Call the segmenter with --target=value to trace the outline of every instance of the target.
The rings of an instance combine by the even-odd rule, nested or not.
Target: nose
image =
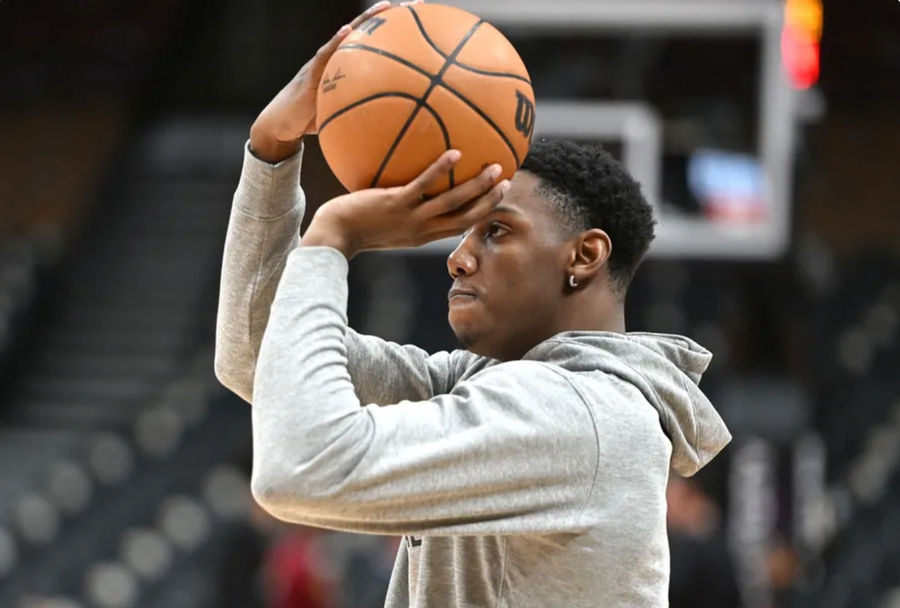
[[[450,276],[455,279],[461,276],[469,276],[473,274],[477,271],[477,260],[471,249],[469,240],[474,237],[472,233],[465,237],[447,258],[447,265]]]

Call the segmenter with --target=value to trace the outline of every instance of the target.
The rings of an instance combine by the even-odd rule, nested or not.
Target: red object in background
[[[782,32],[781,47],[784,66],[793,87],[800,89],[808,89],[818,81],[820,66],[820,55],[819,42],[801,39],[795,31],[786,27]]]
[[[323,564],[315,536],[305,533],[289,533],[278,539],[269,550],[265,558],[266,564],[266,586],[267,608],[329,608],[334,605],[334,591],[332,583],[321,573]]]

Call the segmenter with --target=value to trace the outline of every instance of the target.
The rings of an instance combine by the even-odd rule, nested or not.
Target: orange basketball
[[[393,7],[372,17],[347,36],[327,64],[317,95],[317,125],[322,152],[335,175],[348,190],[403,185],[415,178],[444,151],[453,148],[461,150],[463,156],[445,181],[436,187],[432,195],[474,177],[489,164],[501,163],[504,178],[511,178],[527,155],[534,124],[534,95],[527,70],[512,44],[494,27],[462,9],[436,4]]]

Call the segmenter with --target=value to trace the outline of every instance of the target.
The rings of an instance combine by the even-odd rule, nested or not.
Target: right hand
[[[426,198],[426,194],[439,182],[443,180],[460,158],[461,153],[455,149],[444,153],[420,175],[406,186],[360,190],[332,199],[319,208],[301,241],[302,246],[330,246],[343,253],[348,260],[360,251],[416,247],[435,240],[461,234],[486,216],[500,202],[510,186],[509,180],[496,181],[503,170],[499,164],[490,165],[477,176],[432,198]]]
[[[347,35],[372,16],[389,8],[391,4],[388,0],[384,0],[374,5],[339,30],[267,105],[254,122],[250,131],[250,148],[258,158],[274,164],[291,156],[299,150],[302,136],[316,132],[316,97],[319,83],[327,62]]]

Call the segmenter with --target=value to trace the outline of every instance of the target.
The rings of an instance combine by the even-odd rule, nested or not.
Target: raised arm
[[[242,175],[234,197],[224,252],[217,323],[215,366],[216,375],[224,385],[250,403],[257,359],[277,285],[283,271],[288,252],[297,245],[305,209],[305,198],[299,182],[302,156],[302,137],[315,133],[316,92],[325,64],[346,35],[365,20],[388,7],[390,3],[378,3],[337,33],[270,102],[253,123],[244,157]],[[388,404],[404,399],[425,399],[448,390],[476,357],[462,351],[431,355],[415,347],[393,344],[372,336],[362,336],[349,329],[346,336],[348,368],[356,390],[367,403]]]
[[[270,307],[289,251],[296,245],[305,209],[304,195],[298,183],[302,151],[275,165],[259,160],[246,148],[241,179],[234,196],[224,251],[216,330],[215,373],[221,383],[247,401],[252,403],[252,388],[259,348],[268,319]]]

